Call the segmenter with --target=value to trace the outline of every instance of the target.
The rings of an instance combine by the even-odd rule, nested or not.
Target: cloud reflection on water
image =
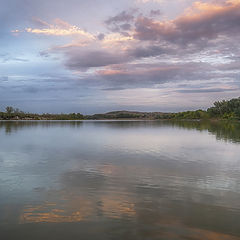
[[[221,126],[208,123],[138,122],[20,122],[0,123],[3,129],[7,125],[15,129],[10,135],[1,134],[0,139],[4,140],[0,147],[0,213],[0,229],[3,234],[10,225],[17,232],[28,226],[32,226],[31,234],[40,229],[47,229],[49,225],[61,232],[62,224],[70,224],[63,227],[68,232],[69,236],[74,233],[78,236],[82,234],[88,239],[92,237],[100,239],[183,239],[231,240],[240,239],[239,222],[235,220],[240,218],[240,206],[239,202],[240,192],[239,146],[237,142],[233,143],[231,134],[227,135],[228,141],[217,141],[208,131],[215,129],[224,133],[236,128],[223,127],[224,131],[220,130]],[[38,234],[36,239],[41,239],[42,234]]]

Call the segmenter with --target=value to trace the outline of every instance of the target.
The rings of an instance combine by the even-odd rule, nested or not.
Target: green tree
[[[12,114],[14,112],[14,108],[10,106],[7,106],[6,109],[6,113],[8,114]]]

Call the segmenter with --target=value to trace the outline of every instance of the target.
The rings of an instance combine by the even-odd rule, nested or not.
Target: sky
[[[172,112],[209,108],[215,101],[240,97],[240,0],[207,0],[203,1],[185,0],[69,0],[0,0],[0,112],[10,105],[25,111],[43,113],[80,112],[85,114],[100,113],[115,110],[126,110]]]

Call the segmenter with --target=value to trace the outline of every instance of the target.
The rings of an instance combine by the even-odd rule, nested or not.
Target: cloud
[[[161,11],[158,9],[156,10],[152,10],[150,11],[150,15],[151,17],[160,16],[161,15]]]
[[[121,32],[124,34],[126,34],[126,32],[131,30],[133,26],[131,25],[133,24],[135,19],[135,15],[138,11],[137,9],[133,9],[129,11],[123,11],[120,13],[112,17],[109,17],[105,22],[105,23],[110,31],[111,30],[113,32]]]
[[[59,18],[56,18],[54,21],[55,25],[60,28],[64,29],[68,29],[72,27],[70,24],[64,21]]]
[[[56,53],[63,53],[65,57],[65,66],[69,69],[79,71],[85,71],[91,67],[95,71],[99,71],[98,68],[107,67],[107,69],[100,69],[100,72],[106,79],[110,76],[115,79],[121,77],[129,81],[129,85],[135,85],[135,79],[145,79],[146,84],[151,84],[151,80],[154,75],[158,82],[173,81],[177,79],[205,79],[219,76],[225,78],[227,74],[222,72],[217,74],[218,69],[214,68],[209,69],[208,65],[200,62],[208,62],[207,56],[211,56],[211,51],[216,53],[219,57],[221,61],[225,61],[227,56],[234,50],[229,48],[235,40],[229,33],[234,32],[238,35],[240,16],[240,1],[223,1],[220,3],[207,3],[197,2],[187,9],[183,15],[172,20],[160,21],[149,18],[140,13],[136,10],[123,11],[116,15],[107,19],[104,23],[111,27],[114,26],[118,28],[112,31],[118,30],[118,32],[97,34],[92,44],[86,47],[85,43],[79,42],[75,42],[56,47],[52,51]],[[62,29],[69,30],[70,26],[66,23],[59,20],[54,23]],[[134,68],[133,71],[129,71],[128,67],[132,67],[136,61],[143,63],[141,71]],[[146,69],[148,61],[153,61],[159,66],[154,69]],[[169,71],[163,71],[161,64],[164,60],[167,65],[172,66]],[[124,65],[128,70],[127,71],[116,71],[115,65]],[[227,66],[225,62],[223,64],[225,68],[236,68],[233,60],[229,60],[232,64]],[[188,75],[190,66],[198,66],[193,68],[197,74],[191,71],[189,77]],[[152,10],[152,14],[160,14],[160,10]],[[127,36],[123,34],[122,30],[126,30]],[[184,61],[179,69],[178,63]],[[236,76],[228,73],[229,78]]]
[[[90,39],[91,39],[95,38],[90,34],[82,30],[75,26],[71,26],[71,27],[67,29],[57,28],[59,27],[45,28],[41,29],[31,28],[26,28],[25,31],[29,33],[37,34],[48,35],[62,36],[73,35],[80,35],[86,37]]]
[[[105,34],[101,33],[97,35],[98,40],[103,40],[105,38]]]
[[[209,81],[217,77],[220,76],[214,73],[214,67],[208,65],[203,63],[187,63],[169,64],[164,63],[160,64],[142,64],[118,65],[106,68],[102,70],[97,71],[98,76],[97,81],[110,87],[132,88],[136,88],[145,87],[154,88],[160,84],[172,82],[191,81],[197,81],[201,80]]]
[[[38,18],[34,17],[33,16],[32,21],[34,24],[35,25],[42,28],[50,27],[52,26],[48,23]]]
[[[122,96],[127,104],[133,104],[138,105],[144,93],[146,97],[142,104],[155,104],[158,108],[159,98],[164,98],[167,110],[172,96],[176,96],[175,100],[177,106],[182,100],[191,104],[197,95],[197,105],[205,99],[209,99],[213,96],[231,96],[239,94],[240,58],[239,42],[240,38],[240,1],[208,0],[195,2],[191,0],[166,1],[161,5],[152,0],[120,1],[109,4],[105,1],[94,0],[94,4],[90,5],[85,1],[66,0],[59,0],[57,6],[55,1],[34,1],[22,0],[20,5],[17,0],[4,1],[1,17],[1,41],[10,49],[4,49],[11,54],[0,54],[1,84],[1,100],[10,102],[24,100],[29,102],[36,101],[40,102],[47,99],[61,102],[60,111],[68,110],[74,104],[90,105],[113,104],[109,99],[105,99],[106,95],[112,94],[117,102]],[[86,101],[79,100],[78,95],[84,95],[92,92]],[[69,106],[62,110],[65,101],[69,100]],[[30,61],[23,66],[21,62],[26,58]],[[47,74],[45,76],[37,76],[39,72]],[[184,10],[179,7],[190,7]],[[62,77],[51,76],[60,75],[64,73]],[[9,34],[13,28],[13,34]]]
[[[197,43],[201,41],[206,41],[217,38],[222,35],[229,36],[233,33],[239,35],[240,29],[240,1],[228,1],[224,4],[220,4],[206,3],[197,2],[182,15],[174,20],[166,21],[157,21],[141,16],[136,20],[135,25],[135,38],[145,41],[164,41],[176,44],[183,45]]]
[[[80,30],[75,27],[73,27],[69,29],[50,28],[40,29],[25,28],[26,32],[31,33],[37,34],[50,35],[62,36],[66,35],[81,34],[84,32]]]
[[[166,0],[135,0],[139,3],[147,3],[151,2],[160,3],[166,2]]]
[[[235,91],[239,91],[240,89],[238,88],[201,88],[199,89],[187,89],[177,90],[177,92],[184,93],[219,93],[224,92]]]
[[[139,46],[128,50],[130,55],[131,55],[137,59],[142,58],[152,57],[161,55],[168,54],[168,55],[174,52],[171,50],[173,49],[156,45],[149,45],[145,47],[143,47]]]
[[[0,62],[4,63],[11,62],[28,62],[28,60],[24,58],[20,57],[15,57],[8,53],[3,53],[5,54],[0,54]]]
[[[7,82],[9,80],[8,76],[4,76],[0,77],[0,83],[2,81],[3,82]]]
[[[123,54],[117,54],[109,52],[99,50],[83,52],[83,51],[70,50],[70,51],[65,52],[65,53],[67,57],[66,66],[71,69],[78,70],[85,70],[89,68],[93,68],[105,66],[122,63],[126,61],[126,56]]]
[[[84,37],[90,40],[94,40],[95,36],[83,30],[76,26],[70,24],[58,18],[53,21],[53,24],[50,24],[37,18],[33,18],[33,23],[41,27],[42,28],[34,28],[28,27],[23,30],[15,29],[17,30],[12,30],[13,33],[17,33],[24,32],[42,35],[62,36],[72,36],[76,35],[79,36]]]
[[[164,84],[173,84],[192,81],[198,83],[193,89],[176,89],[177,93],[214,93],[238,91],[234,82],[239,74],[239,59],[235,58],[238,53],[233,43],[237,44],[238,26],[240,3],[230,1],[218,3],[196,3],[182,15],[172,20],[159,21],[153,18],[161,14],[160,10],[151,10],[151,18],[145,16],[136,10],[123,11],[116,15],[108,18],[104,23],[109,31],[103,31],[91,34],[58,18],[54,20],[52,24],[36,19],[34,20],[38,28],[30,28],[27,32],[38,34],[61,36],[70,35],[86,36],[82,41],[78,39],[66,44],[54,46],[47,50],[41,51],[41,56],[48,56],[58,54],[62,56],[65,67],[79,78],[79,85],[112,91],[139,88],[162,88]],[[221,86],[224,81],[229,83],[225,87]],[[233,39],[230,33],[236,32]],[[216,61],[216,55],[219,59],[218,65]],[[199,82],[205,83],[202,87]],[[206,86],[209,82],[211,86]]]
[[[132,22],[134,19],[134,17],[132,13],[129,13],[125,11],[122,11],[122,12],[113,17],[108,18],[105,22],[107,25],[112,24],[120,23],[125,22]]]
[[[143,47],[139,46],[134,46],[134,41],[129,37],[123,37],[119,35],[118,38],[115,36],[106,36],[102,41],[103,47],[99,49],[99,47],[89,45],[91,46],[85,47],[74,44],[66,46],[62,46],[52,49],[52,51],[57,53],[62,52],[65,56],[65,66],[73,70],[80,70],[84,71],[90,68],[96,68],[105,66],[109,66],[119,64],[127,64],[133,61],[138,60],[145,58],[153,57],[162,55],[171,54],[172,50],[170,49],[155,45]],[[125,40],[129,45],[129,41],[133,41],[133,45],[128,46],[124,49],[124,44]],[[41,56],[49,56],[49,51],[45,52],[41,52]],[[109,44],[112,47],[108,47]]]

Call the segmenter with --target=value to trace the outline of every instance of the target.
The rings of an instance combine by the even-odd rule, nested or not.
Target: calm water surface
[[[134,121],[115,121],[81,122],[61,121],[19,122],[0,122],[0,235],[3,240],[20,239],[65,239],[101,239],[121,239],[152,240],[156,239],[169,240],[227,240],[240,239],[240,125],[231,123],[169,122]]]

